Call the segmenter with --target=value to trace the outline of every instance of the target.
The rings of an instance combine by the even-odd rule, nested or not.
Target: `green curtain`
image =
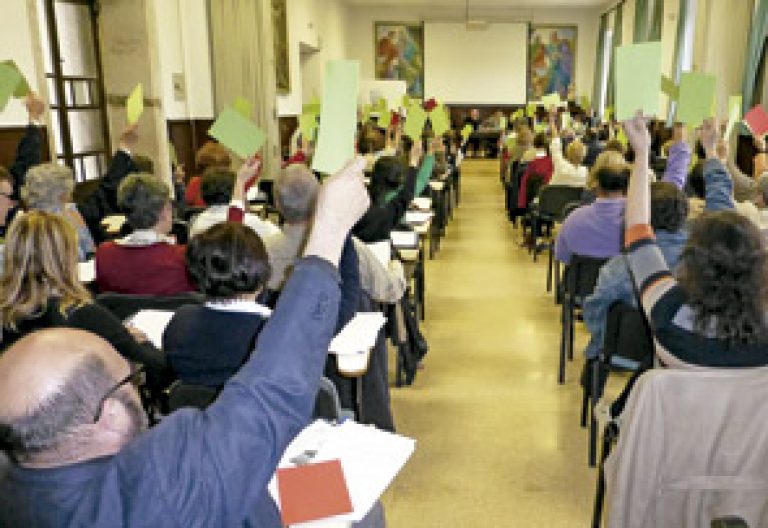
[[[604,60],[604,54],[606,43],[606,36],[608,13],[601,15],[598,37],[595,66],[592,102],[592,109],[599,112],[604,88],[602,82],[603,78]]]
[[[662,30],[664,7],[664,0],[655,0],[650,26],[648,29],[647,38],[648,41],[660,41],[662,36]]]
[[[634,15],[634,26],[633,43],[639,43],[646,42],[648,39],[648,18],[649,0],[636,0]]]
[[[742,89],[743,101],[743,111],[746,112],[756,103],[754,94],[757,81],[758,70],[768,34],[768,0],[757,0],[757,4],[755,9],[746,52],[745,66],[745,70]]]
[[[679,83],[682,70],[683,57],[682,56],[682,49],[685,37],[685,31],[686,21],[688,17],[688,0],[679,0],[679,8],[676,41],[674,52],[673,63],[672,79],[675,83]],[[674,117],[677,103],[673,101],[669,105],[667,125],[671,127],[674,122]]]
[[[614,78],[615,74],[614,60],[616,49],[622,45],[623,6],[623,3],[616,7],[614,19],[612,45],[611,60],[609,68],[609,75],[607,97],[607,102],[608,106],[613,106],[615,99],[615,82]]]

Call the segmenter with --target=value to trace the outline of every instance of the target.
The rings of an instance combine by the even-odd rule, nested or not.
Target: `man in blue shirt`
[[[265,489],[287,444],[308,423],[338,314],[339,284],[337,267],[347,234],[369,205],[362,178],[364,160],[359,157],[326,182],[319,195],[313,228],[305,248],[303,260],[298,263],[250,359],[225,386],[217,400],[204,411],[187,409],[174,413],[147,431],[138,394],[130,384],[133,373],[129,365],[103,340],[85,332],[56,328],[27,336],[0,356],[0,443],[16,461],[0,486],[0,526],[102,526],[106,527],[281,526],[279,512]]]

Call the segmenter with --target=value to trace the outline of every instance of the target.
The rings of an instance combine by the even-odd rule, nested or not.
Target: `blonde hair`
[[[78,258],[77,232],[62,215],[40,211],[33,211],[16,218],[9,228],[5,241],[4,267],[0,282],[0,319],[3,328],[16,330],[19,322],[44,311],[51,297],[56,295],[60,300],[59,308],[63,314],[73,307],[78,307],[91,302],[91,296],[79,280],[77,263]]]
[[[63,202],[67,201],[74,188],[74,180],[71,168],[54,163],[45,163],[31,168],[27,173],[24,185],[21,190],[21,198],[29,209],[56,211],[61,209]]]
[[[593,189],[598,187],[598,174],[601,169],[606,168],[618,172],[626,170],[630,170],[630,166],[626,161],[622,153],[620,153],[614,150],[606,150],[598,155],[592,168],[590,171],[587,183],[587,187]]]
[[[567,160],[575,166],[581,165],[586,155],[586,148],[584,144],[578,140],[570,142],[566,149],[565,156]]]

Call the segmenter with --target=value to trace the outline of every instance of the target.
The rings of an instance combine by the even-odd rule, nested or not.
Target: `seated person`
[[[391,231],[399,224],[412,200],[426,188],[434,163],[434,156],[430,152],[421,163],[422,151],[421,142],[415,142],[408,155],[410,164],[405,172],[404,183],[402,179],[404,170],[403,164],[394,157],[382,157],[375,164],[369,188],[372,203],[370,208],[353,229],[353,234],[361,240],[369,243],[389,239]]]
[[[573,254],[598,258],[610,258],[620,252],[623,229],[623,217],[628,176],[630,171],[620,156],[617,163],[601,166],[597,171],[597,198],[593,203],[577,208],[564,221],[556,239],[555,248],[555,259],[567,264]]]
[[[673,128],[673,134],[668,149],[666,166],[663,181],[672,183],[680,189],[684,188],[689,170],[692,154],[690,145],[685,141],[685,126],[680,123],[676,123]]]
[[[227,221],[229,207],[232,200],[236,179],[235,173],[229,170],[211,169],[202,176],[201,189],[203,200],[208,204],[208,208],[193,219],[189,233],[191,237],[203,232],[213,225]],[[272,223],[250,213],[245,213],[241,222],[252,229],[259,237],[263,238],[280,232],[279,228]]]
[[[266,488],[288,443],[309,421],[338,314],[340,296],[336,266],[349,231],[368,206],[360,160],[327,179],[319,196],[312,232],[276,309],[263,330],[251,358],[225,386],[216,401],[205,410],[186,410],[168,415],[159,426],[147,430],[137,390],[130,383],[136,373],[107,342],[83,331],[52,329],[25,337],[0,357],[0,446],[15,459],[8,476],[0,482],[0,526],[60,526],[64,519],[69,526],[281,526],[280,515]]]
[[[96,251],[96,282],[101,292],[144,295],[172,295],[196,290],[185,263],[184,246],[175,244],[174,240],[168,237],[173,225],[173,216],[169,189],[165,182],[149,174],[134,174],[126,178],[118,189],[118,203],[125,213],[129,224],[134,230],[131,234],[119,240],[102,243]]]
[[[255,300],[268,281],[270,270],[267,254],[261,239],[249,227],[231,222],[222,222],[191,238],[186,251],[187,266],[206,299],[206,305],[187,305],[178,309],[163,333],[163,348],[173,371],[182,382],[219,389],[245,363],[255,346],[256,338],[271,313],[270,309]]]
[[[547,139],[547,135],[542,133],[535,134],[533,146],[536,151],[535,158],[528,162],[526,169],[520,180],[520,185],[518,193],[518,207],[522,209],[526,209],[535,196],[528,197],[527,187],[530,180],[535,174],[543,178],[542,185],[549,183],[554,170],[554,166],[549,151],[549,143]]]
[[[583,143],[577,140],[570,142],[566,148],[565,157],[563,155],[563,148],[562,141],[557,129],[556,118],[556,110],[550,113],[550,129],[552,132],[552,139],[550,145],[550,151],[554,169],[549,185],[561,185],[578,187],[582,187],[586,186],[588,169],[582,163],[586,154],[586,149]]]
[[[13,219],[18,211],[17,201],[14,199],[13,184],[13,179],[10,173],[2,167],[0,167],[0,240],[4,239],[6,233]]]
[[[79,261],[87,261],[95,250],[95,245],[85,222],[75,205],[71,202],[74,185],[74,176],[71,168],[54,163],[45,163],[31,168],[27,171],[25,184],[21,189],[21,197],[27,210],[31,211],[38,210],[62,215],[73,227],[77,231],[78,253]]]
[[[285,222],[282,233],[268,237],[264,241],[268,253],[272,272],[269,282],[269,289],[273,291],[281,290],[291,271],[305,243],[314,211],[319,186],[316,179],[309,169],[298,165],[285,168],[275,183],[275,195],[276,205]],[[392,260],[386,268],[365,244],[353,236],[353,242],[358,265],[361,286],[375,302],[393,303],[399,300],[405,292],[406,285],[400,261]]]
[[[620,302],[635,306],[635,296],[624,256],[619,254],[613,257],[601,268],[595,288],[592,294],[586,298],[583,304],[583,319],[591,334],[591,338],[585,352],[587,359],[593,359],[597,357],[603,345],[607,315],[612,304]],[[688,236],[687,232],[684,228],[688,213],[688,199],[682,191],[670,182],[651,183],[651,224],[656,236],[656,241],[668,267],[674,271]]]
[[[599,139],[597,129],[590,127],[586,131],[584,137],[584,142],[587,151],[583,163],[586,167],[591,168],[594,164],[597,158],[603,151],[604,147],[603,143]]]
[[[196,155],[196,160],[197,176],[192,176],[187,183],[185,193],[185,200],[187,205],[192,207],[203,208],[207,206],[202,196],[201,189],[202,180],[200,176],[210,169],[216,169],[229,170],[231,163],[231,158],[227,149],[218,143],[212,141],[208,141],[199,149]]]
[[[24,336],[40,329],[56,327],[66,327],[82,329],[99,335],[127,359],[145,365],[153,380],[158,380],[167,366],[163,354],[152,346],[140,332],[126,326],[108,311],[95,302],[79,280],[77,261],[77,236],[70,224],[60,215],[39,211],[33,211],[17,217],[7,234],[3,273],[0,277],[0,318],[3,322],[0,348],[6,349]]]

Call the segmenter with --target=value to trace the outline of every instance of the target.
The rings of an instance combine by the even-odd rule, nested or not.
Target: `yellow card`
[[[127,120],[130,125],[137,123],[144,110],[143,84],[139,83],[127,98],[126,103]]]

